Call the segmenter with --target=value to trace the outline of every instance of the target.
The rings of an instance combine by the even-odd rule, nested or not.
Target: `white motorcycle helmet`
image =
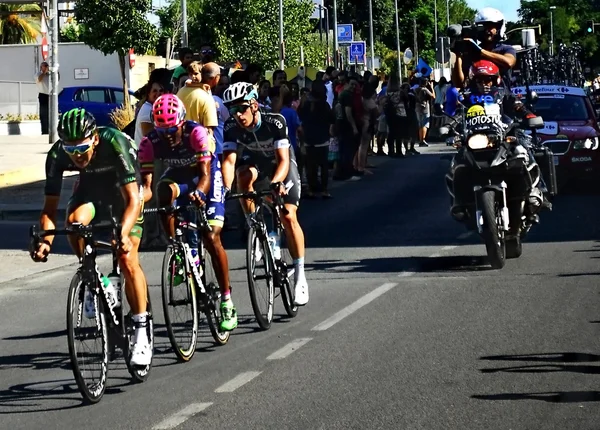
[[[490,7],[486,7],[477,12],[474,20],[475,24],[492,23],[498,23],[500,27],[498,34],[500,40],[504,40],[506,36],[505,32],[506,30],[506,24],[504,16],[499,10]]]

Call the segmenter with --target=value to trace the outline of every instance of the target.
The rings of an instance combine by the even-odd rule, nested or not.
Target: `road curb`
[[[29,166],[13,170],[6,172],[0,172],[0,188],[12,187],[41,181],[45,179],[45,172],[43,166]]]

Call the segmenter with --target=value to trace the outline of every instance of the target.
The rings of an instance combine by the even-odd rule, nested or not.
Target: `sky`
[[[468,5],[475,9],[480,9],[484,7],[492,7],[500,10],[508,21],[518,21],[518,15],[517,11],[520,6],[520,0],[467,0]]]

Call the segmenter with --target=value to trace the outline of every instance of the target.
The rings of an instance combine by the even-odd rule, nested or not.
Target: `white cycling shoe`
[[[307,304],[309,300],[308,285],[306,279],[303,277],[297,281],[295,287],[295,293],[294,304],[298,306],[303,306]]]
[[[134,343],[132,347],[131,354],[131,359],[130,361],[132,365],[139,366],[147,366],[151,364],[152,358],[152,352],[151,348],[149,344],[142,344]]]

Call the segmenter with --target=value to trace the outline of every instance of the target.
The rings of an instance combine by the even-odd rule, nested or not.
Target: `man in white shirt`
[[[40,72],[36,74],[36,82],[38,89],[39,112],[42,134],[49,134],[49,101],[50,87],[49,76],[50,78],[49,70],[49,66],[47,62],[42,62],[40,66]]]

